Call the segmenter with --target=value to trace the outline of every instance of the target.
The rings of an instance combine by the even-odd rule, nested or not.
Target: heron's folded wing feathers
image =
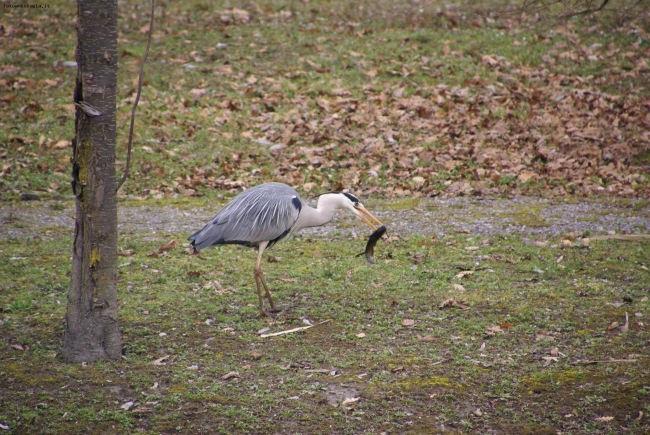
[[[278,183],[268,183],[245,191],[228,204],[214,217],[210,223],[194,236],[195,247],[199,249],[216,244],[236,243],[255,246],[262,241],[274,241],[287,235],[298,217],[300,210],[297,192],[288,186]]]

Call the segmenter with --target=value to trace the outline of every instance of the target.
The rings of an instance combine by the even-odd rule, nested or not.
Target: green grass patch
[[[125,360],[116,364],[67,365],[59,359],[69,266],[68,237],[63,235],[27,243],[7,241],[1,251],[5,258],[24,257],[24,268],[3,268],[0,302],[4,339],[0,348],[3,422],[20,431],[56,434],[74,429],[161,432],[183,430],[198,432],[219,426],[224,433],[270,433],[289,424],[299,432],[327,426],[331,430],[367,433],[456,425],[481,431],[497,423],[518,431],[532,424],[587,434],[586,424],[614,428],[595,419],[605,415],[634,431],[647,429],[647,421],[633,419],[646,409],[650,380],[643,369],[647,333],[639,321],[650,314],[647,296],[650,277],[642,267],[648,247],[646,241],[593,241],[590,248],[534,247],[516,238],[487,237],[481,258],[464,249],[466,236],[459,234],[436,241],[416,235],[378,246],[376,266],[356,256],[364,243],[337,232],[326,239],[293,238],[270,251],[280,262],[264,263],[266,277],[283,312],[273,319],[260,319],[252,276],[255,252],[232,246],[204,251],[202,261],[178,248],[155,258],[146,255],[169,237],[131,234],[119,241],[136,253],[119,259],[119,306]],[[301,319],[324,323],[302,332],[271,338],[259,338],[259,330],[279,331],[305,325]],[[623,323],[626,311],[630,318],[629,331],[607,330],[612,321]],[[451,297],[470,307],[438,309],[438,305]],[[637,362],[582,364],[612,358]],[[341,407],[346,395],[360,400]],[[475,271],[458,279],[459,270]],[[224,375],[234,371],[239,375],[225,380]],[[121,406],[133,400],[128,411]]]

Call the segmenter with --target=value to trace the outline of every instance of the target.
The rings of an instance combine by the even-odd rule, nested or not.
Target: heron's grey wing
[[[290,187],[280,183],[267,183],[244,191],[222,209],[202,230],[189,238],[194,241],[194,245],[197,250],[216,244],[241,244],[251,246],[256,246],[263,241],[270,241],[269,245],[273,244],[289,234],[300,212],[302,204],[297,192]]]

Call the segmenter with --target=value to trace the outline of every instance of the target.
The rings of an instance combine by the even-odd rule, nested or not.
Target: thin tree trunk
[[[117,300],[117,221],[115,155],[116,130],[117,46],[117,0],[77,0],[77,27],[78,43],[75,55],[78,66],[74,99],[77,104],[72,164],[72,186],[76,199],[76,213],[72,259],[71,285],[68,298],[63,355],[68,362],[93,361],[106,358],[117,360],[121,355],[121,339],[119,331]]]

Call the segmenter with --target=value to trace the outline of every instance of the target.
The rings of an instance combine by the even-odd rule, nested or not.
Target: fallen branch
[[[288,330],[273,333],[265,334],[260,335],[261,338],[276,336],[287,334],[299,331],[308,329],[328,322],[332,320],[330,319],[323,321],[316,324],[302,327],[295,328]]]
[[[633,240],[650,239],[650,234],[614,234],[610,235],[602,235],[592,236],[588,239],[595,240],[611,240],[609,239],[618,240]]]

